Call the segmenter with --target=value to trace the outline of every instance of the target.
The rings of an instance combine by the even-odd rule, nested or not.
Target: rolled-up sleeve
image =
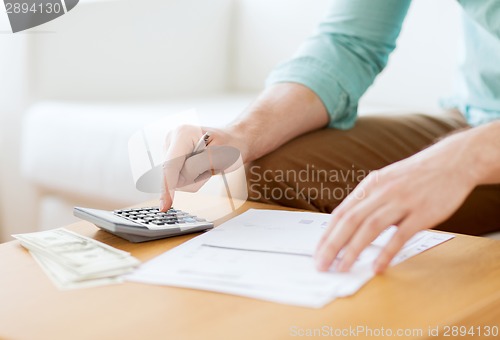
[[[459,0],[459,2],[465,10],[465,13],[478,23],[485,29],[492,34],[497,38],[500,38],[500,0],[485,0],[481,1],[473,0]]]
[[[411,0],[337,0],[332,2],[327,15],[324,20],[320,23],[316,33],[304,42],[292,58],[278,65],[271,73],[266,81],[267,85],[283,82],[289,82],[298,83],[308,87],[317,94],[325,106],[330,117],[329,127],[348,129],[354,125],[357,114],[357,107],[359,99],[386,65],[390,53],[394,50],[396,41]]]

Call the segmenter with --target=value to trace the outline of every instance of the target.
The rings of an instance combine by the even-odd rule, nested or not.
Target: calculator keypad
[[[194,227],[207,224],[206,220],[190,214],[181,210],[174,209],[173,207],[166,212],[160,212],[157,207],[148,207],[146,208],[135,208],[131,209],[115,210],[114,214],[118,216],[142,225],[150,229],[155,230],[177,228],[185,228]]]

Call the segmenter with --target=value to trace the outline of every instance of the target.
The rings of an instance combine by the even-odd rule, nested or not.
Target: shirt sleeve
[[[473,0],[459,0],[459,2],[462,6],[467,14],[489,32],[493,34],[495,37],[500,38],[500,0],[485,0],[481,1]]]
[[[409,7],[411,0],[337,0],[332,2],[327,15],[324,20],[320,23],[316,33],[304,42],[292,58],[278,65],[271,73],[266,81],[267,85],[283,82],[292,82],[301,84],[308,87],[317,94],[325,106],[330,117],[329,127],[348,129],[354,125],[357,114],[357,107],[359,99],[386,65],[389,54],[395,49],[395,42],[400,32],[402,23]]]

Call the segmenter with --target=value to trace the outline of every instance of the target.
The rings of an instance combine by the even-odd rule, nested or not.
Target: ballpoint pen
[[[202,151],[208,144],[208,140],[210,136],[210,132],[206,132],[200,139],[195,146],[195,147],[191,155],[192,156]]]
[[[193,151],[190,156],[196,155],[197,154],[203,151],[205,147],[210,143],[209,139],[211,135],[210,132],[206,132],[200,139],[195,146],[195,147]],[[235,207],[226,176],[224,170],[220,170],[220,173],[222,177],[226,191],[228,200],[229,200],[232,210],[233,211],[235,211]],[[211,175],[215,175],[215,169],[211,168],[210,171],[211,171]]]

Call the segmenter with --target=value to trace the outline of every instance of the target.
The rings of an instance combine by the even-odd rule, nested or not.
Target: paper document
[[[375,275],[371,264],[397,228],[392,227],[383,232],[359,257],[349,273],[325,272],[317,272],[312,256],[319,240],[327,227],[330,215],[317,213],[252,209],[219,226],[213,230],[194,238],[142,265],[134,272],[126,276],[125,280],[154,284],[193,288],[233,294],[288,304],[319,308],[336,298],[353,294]],[[454,236],[428,231],[422,231],[415,235],[405,246],[392,262],[393,265],[447,240]]]

